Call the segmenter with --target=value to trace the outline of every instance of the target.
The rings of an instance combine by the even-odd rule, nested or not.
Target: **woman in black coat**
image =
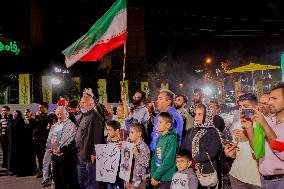
[[[211,113],[209,113],[208,109],[205,105],[201,104],[196,107],[195,124],[194,128],[189,129],[182,143],[181,148],[190,151],[192,157],[196,164],[196,172],[198,177],[199,172],[201,174],[209,174],[214,172],[215,170],[218,171],[217,167],[220,156],[221,146],[222,148],[220,134],[213,124],[213,117]],[[200,185],[198,188],[209,188],[200,184]],[[215,188],[216,186],[210,187]]]
[[[30,142],[31,140],[29,133],[28,127],[26,125],[23,118],[21,111],[17,110],[13,112],[13,119],[9,128],[8,127],[9,137],[9,143],[8,164],[8,169],[13,175],[22,176],[32,175],[33,171],[31,168],[32,166],[29,160],[29,156],[30,157],[32,152],[31,151],[32,147]]]

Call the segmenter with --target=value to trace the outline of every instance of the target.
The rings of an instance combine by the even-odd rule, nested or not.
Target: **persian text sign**
[[[19,49],[17,44],[14,40],[14,42],[9,42],[9,44],[5,44],[5,43],[0,41],[0,52],[4,51],[14,53],[15,55],[19,55],[20,51],[20,49]]]

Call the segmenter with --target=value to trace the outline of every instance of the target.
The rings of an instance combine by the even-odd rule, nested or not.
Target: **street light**
[[[212,59],[209,57],[207,57],[205,61],[206,64],[208,64],[212,63]]]
[[[52,85],[59,85],[61,82],[61,80],[55,77],[51,78],[51,81]]]

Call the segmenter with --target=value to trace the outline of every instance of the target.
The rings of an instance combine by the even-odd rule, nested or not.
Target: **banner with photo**
[[[42,76],[42,98],[43,102],[46,102],[50,104],[52,103],[52,86],[51,77],[49,76]]]
[[[167,83],[161,83],[161,89],[169,90],[167,89],[169,89],[169,84]]]
[[[132,143],[126,142],[124,141],[122,144],[121,155],[121,159],[120,168],[119,177],[125,181],[128,182],[130,181],[131,172],[132,168],[133,152],[133,147],[134,147]]]
[[[103,104],[104,104],[108,102],[107,93],[107,83],[106,79],[99,79],[98,82],[98,90],[99,102]]]
[[[30,99],[30,74],[19,74],[19,104],[31,104]]]

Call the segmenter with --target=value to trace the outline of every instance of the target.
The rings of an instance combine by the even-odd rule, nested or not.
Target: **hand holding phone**
[[[242,118],[251,120],[254,115],[254,113],[255,113],[253,109],[243,109],[241,113],[242,117]]]

